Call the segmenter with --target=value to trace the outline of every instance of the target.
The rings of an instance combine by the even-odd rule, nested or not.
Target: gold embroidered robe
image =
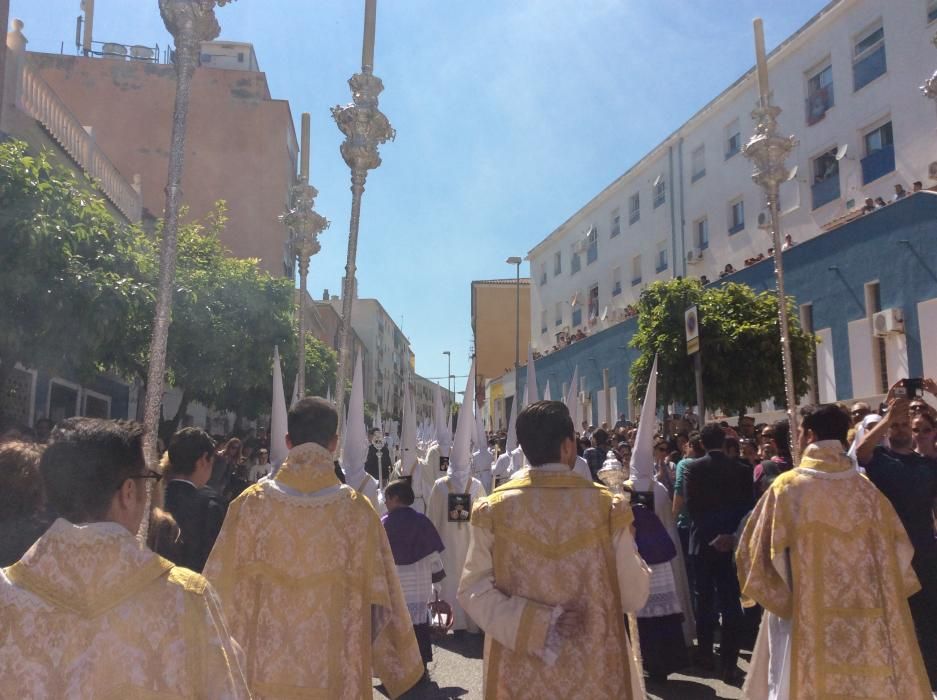
[[[799,467],[781,474],[757,504],[743,532],[735,557],[743,596],[762,605],[767,612],[790,622],[789,699],[864,698],[904,700],[930,700],[931,694],[906,599],[921,587],[911,567],[913,547],[891,504],[864,475],[859,474],[842,450],[825,442],[808,446]],[[768,626],[763,621],[746,685],[746,698],[769,698]]]
[[[119,524],[104,521],[79,527],[59,518],[18,562],[0,572],[0,687],[4,698],[91,700],[123,699],[148,700],[175,698],[239,699],[250,697],[235,648],[228,633],[215,593],[203,577],[140,548],[135,537]]]
[[[372,698],[371,673],[379,676],[393,698],[413,687],[423,674],[422,662],[386,535],[375,510],[366,498],[335,478],[331,452],[316,444],[306,443],[293,448],[274,478],[251,486],[233,502],[205,568],[205,575],[216,585],[233,633],[245,649],[247,681],[256,698],[319,698],[329,700]]]
[[[628,504],[605,489],[572,473],[566,465],[548,465],[524,470],[475,504],[472,515],[472,541],[459,589],[459,598],[466,610],[485,631],[485,696],[488,700],[532,698],[636,699],[644,697],[640,666],[625,633],[624,613],[641,608],[647,599],[650,571],[637,553],[629,528],[634,518]],[[584,616],[582,635],[553,647],[547,640],[558,608],[579,610]]]

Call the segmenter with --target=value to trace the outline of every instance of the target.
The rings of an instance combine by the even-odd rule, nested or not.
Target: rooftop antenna
[[[83,55],[87,57],[92,54],[92,39],[94,16],[94,6],[95,0],[81,0],[81,9],[85,15],[83,30],[82,51]]]

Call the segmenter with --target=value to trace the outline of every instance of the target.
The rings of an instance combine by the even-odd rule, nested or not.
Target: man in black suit
[[[728,457],[723,451],[725,433],[721,426],[712,422],[701,430],[701,441],[708,454],[689,463],[686,468],[684,493],[686,508],[691,520],[689,550],[695,575],[695,594],[697,605],[697,630],[698,650],[697,663],[701,668],[714,669],[713,642],[717,613],[722,616],[720,654],[722,678],[731,684],[738,681],[737,661],[739,650],[739,635],[743,617],[740,601],[740,591],[733,560],[734,534],[741,520],[753,507],[752,469]]]
[[[223,503],[210,491],[203,488],[211,476],[214,457],[215,444],[211,437],[199,428],[184,428],[176,433],[171,440],[167,453],[168,460],[165,464],[165,473],[168,479],[165,494],[165,510],[173,516],[181,531],[180,555],[174,563],[198,572],[202,571],[223,522],[225,511]]]
[[[381,483],[385,485],[389,482],[389,477],[392,466],[391,459],[388,447],[385,442],[384,435],[380,429],[376,428],[371,430],[369,437],[370,442],[365,463],[365,471]]]

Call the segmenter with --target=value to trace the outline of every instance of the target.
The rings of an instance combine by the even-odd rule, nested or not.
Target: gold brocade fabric
[[[78,527],[60,518],[17,563],[4,570],[0,580],[0,683],[3,698],[62,699],[249,698],[248,690],[215,594],[203,577],[139,548],[136,538],[119,524],[102,522]]]
[[[494,532],[494,577],[497,588],[507,595],[518,596],[552,607],[558,605],[583,612],[584,635],[573,645],[564,645],[556,665],[532,664],[525,649],[527,638],[543,637],[542,624],[526,611],[517,633],[517,651],[513,651],[488,636],[485,643],[485,696],[491,698],[632,698],[631,666],[621,652],[627,648],[612,540],[613,535],[631,524],[633,517],[629,506],[606,490],[569,473],[531,471],[528,475],[516,478],[478,501],[472,512],[472,525]]]
[[[921,700],[932,698],[906,599],[920,587],[910,565],[914,550],[891,504],[864,476],[859,474],[843,451],[812,445],[807,448],[799,468],[781,474],[758,503],[745,528],[735,557],[743,595],[792,623],[790,687],[790,700],[861,698]],[[785,551],[789,552],[792,587],[780,575],[787,568]]]
[[[250,487],[232,503],[204,573],[217,586],[233,634],[245,648],[248,683],[256,698],[320,698],[330,700],[372,697],[372,672],[379,677],[394,698],[415,685],[424,670],[386,536],[376,512],[366,498],[336,481],[331,453],[317,444],[307,443],[293,448],[274,480]]]

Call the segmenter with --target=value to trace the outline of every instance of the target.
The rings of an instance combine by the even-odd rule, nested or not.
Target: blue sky
[[[467,373],[471,340],[470,281],[513,276],[505,258],[525,253],[753,64],[752,17],[764,17],[769,51],[827,4],[824,0],[551,0],[379,0],[375,71],[385,84],[380,106],[398,132],[397,140],[382,147],[383,165],[369,175],[363,202],[358,257],[359,295],[378,298],[411,340],[420,375],[444,378],[447,371],[444,350],[452,350],[453,374]],[[288,99],[297,125],[302,111],[312,113],[311,181],[320,192],[316,209],[333,223],[321,238],[322,250],[311,262],[309,290],[317,298],[325,287],[337,293],[345,262],[350,205],[349,172],[338,151],[342,139],[328,108],[351,100],[346,80],[360,68],[363,0],[239,0],[216,11],[224,39],[252,42],[274,98]],[[95,40],[164,46],[171,41],[159,16],[157,0],[96,0]],[[80,13],[79,0],[11,0],[11,16],[23,19],[30,50],[74,53],[74,20]]]

